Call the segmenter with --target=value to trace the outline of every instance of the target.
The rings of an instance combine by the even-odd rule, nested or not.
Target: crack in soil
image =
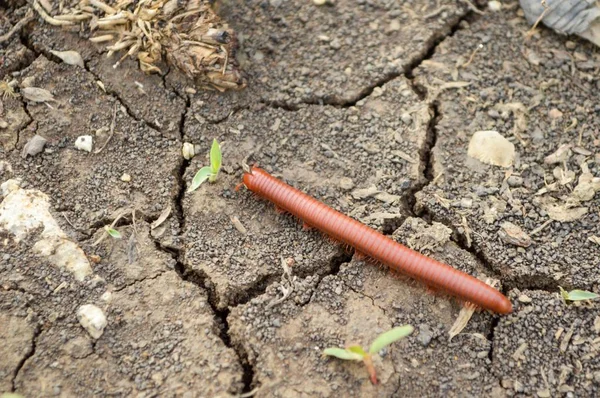
[[[133,282],[126,284],[120,287],[113,290],[115,292],[119,292],[127,288],[143,282],[149,280],[154,280],[158,278],[168,271],[166,270],[160,270],[160,272],[155,275],[146,277],[138,280],[134,280]]]
[[[498,325],[500,320],[500,316],[495,316],[492,320],[490,330],[487,336],[486,337],[489,342],[490,340],[490,348],[488,353],[488,357],[490,361],[490,362],[489,370],[491,374],[493,361],[494,343],[493,345],[494,340],[495,330]]]
[[[31,343],[30,349],[19,362],[13,374],[11,383],[12,387],[11,393],[16,391],[16,380],[20,372],[27,360],[33,356],[36,352],[37,340],[40,335],[42,331],[42,327],[38,324],[35,328]]]
[[[325,277],[338,275],[340,271],[342,265],[350,262],[354,255],[354,248],[342,248],[336,256],[332,257],[330,264],[330,272],[321,276],[314,289],[309,300],[303,306],[313,301],[313,299]]]
[[[20,59],[18,63],[11,68],[5,71],[6,74],[0,75],[0,80],[12,73],[20,71],[27,68],[35,59],[35,57],[28,57],[26,56]],[[22,27],[24,28],[19,32],[18,36],[15,36],[11,39],[18,37],[21,44],[22,45],[31,51],[32,51],[24,42],[23,37],[26,27]],[[4,44],[2,46],[6,45],[7,46],[11,43],[8,41]],[[34,54],[35,56],[35,51]]]
[[[228,114],[224,117],[220,119],[212,120],[207,120],[208,123],[213,125],[217,125],[222,123],[226,121],[232,116],[241,111],[250,109],[250,106],[246,105],[247,106],[240,106],[236,107]]]
[[[494,278],[501,280],[483,253],[472,245],[468,245],[466,235],[458,231],[456,227],[446,220],[441,220],[428,212],[424,209],[420,212],[415,211],[416,195],[434,180],[432,152],[436,145],[438,136],[437,126],[442,117],[438,102],[435,99],[428,104],[431,114],[431,118],[427,129],[426,142],[420,157],[423,167],[423,182],[408,194],[407,203],[412,213],[416,216],[428,222],[435,221],[440,222],[452,230],[453,241],[463,250],[474,256],[484,267],[488,272],[492,272]],[[448,32],[433,39],[428,49],[421,57],[414,60],[404,74],[415,94],[424,102],[427,98],[427,89],[415,81],[414,71],[421,66],[423,62],[433,57],[438,47],[442,42],[451,37],[459,30],[463,21],[472,20],[479,18],[473,11],[469,11],[454,24],[450,28]],[[501,318],[497,315],[493,317],[487,337],[490,342],[488,357],[490,361],[490,371],[493,363],[494,341],[495,330]],[[503,285],[502,293],[506,294],[507,286],[506,281]],[[400,388],[400,384],[394,394],[395,396]]]
[[[251,391],[251,386],[255,373],[254,369],[248,360],[248,355],[241,345],[232,345],[227,318],[230,312],[229,307],[221,311],[216,304],[216,293],[210,278],[205,274],[195,270],[190,272],[185,266],[182,260],[183,253],[178,249],[165,247],[162,245],[150,235],[150,239],[154,242],[157,249],[168,254],[176,261],[175,270],[181,279],[193,284],[207,292],[207,301],[213,312],[219,338],[225,346],[233,350],[243,371],[242,376],[243,387],[241,393],[246,393]],[[175,176],[179,190],[174,200],[174,215],[178,221],[181,230],[185,230],[186,219],[183,207],[183,201],[185,193],[185,185],[184,176],[191,162],[184,159],[179,165],[175,173]],[[182,113],[179,125],[180,140],[184,141],[185,122],[191,107],[191,98],[187,95],[186,102],[186,108]]]
[[[114,90],[108,90],[98,75],[92,71],[89,65],[89,62],[84,60],[84,69],[94,77],[98,81],[102,83],[104,93],[114,98],[126,112],[128,116],[137,122],[145,125],[149,128],[154,130],[161,135],[161,128],[153,122],[145,120],[142,118],[137,117],[130,107],[126,103]],[[27,29],[23,29],[21,37],[21,43],[27,48],[34,53],[36,59],[41,55],[48,59],[51,62],[58,63],[62,63],[62,60],[44,48],[38,48],[30,41],[28,36],[34,28],[29,28]],[[26,66],[28,67],[35,59]]]
[[[104,92],[108,95],[114,98],[121,106],[126,112],[128,116],[136,121],[136,122],[145,124],[149,128],[156,131],[161,136],[161,128],[153,122],[144,119],[136,116],[132,110],[127,104],[119,95],[116,91],[112,90],[106,89],[106,86],[100,77],[90,69],[88,61],[84,61],[84,66],[86,71],[90,73],[98,81],[102,82],[102,87]],[[54,55],[50,54],[50,56],[56,58]],[[46,54],[43,55],[50,59]]]
[[[380,306],[375,303],[375,299],[372,297],[363,292],[357,290],[350,285],[346,283],[346,282],[342,280],[342,282],[348,289],[361,296],[370,299],[372,303],[372,306],[375,307],[379,308],[385,314],[383,315],[387,315],[387,313],[386,309]]]
[[[22,133],[26,131],[28,129],[35,123],[36,125],[34,126],[33,133],[37,132],[37,123],[36,121],[31,114],[28,107],[28,103],[22,99],[23,109],[25,113],[29,118],[31,120],[21,129],[17,131],[17,137],[14,148],[12,148],[13,151],[18,149],[18,145],[22,144],[21,143],[21,137]],[[25,145],[23,142],[23,146]]]
[[[251,391],[252,383],[255,373],[254,369],[248,360],[248,356],[243,347],[232,343],[229,331],[229,324],[227,318],[230,312],[229,308],[221,310],[216,304],[215,291],[211,281],[207,275],[196,270],[189,272],[181,261],[178,260],[181,255],[180,251],[174,249],[166,248],[157,241],[151,238],[158,250],[168,254],[177,261],[174,269],[181,279],[194,285],[207,292],[207,302],[210,306],[212,310],[217,328],[216,333],[225,346],[233,350],[243,371],[242,376],[243,387],[241,393],[246,393]]]
[[[456,21],[445,26],[433,33],[432,37],[426,41],[424,49],[418,53],[398,71],[389,73],[364,88],[353,98],[345,100],[341,100],[335,97],[320,97],[312,98],[296,103],[288,103],[277,101],[261,100],[260,102],[270,107],[283,109],[289,111],[298,111],[302,105],[312,105],[331,106],[339,108],[348,108],[354,106],[359,102],[370,96],[376,88],[380,88],[389,82],[401,76],[405,76],[411,83],[415,92],[421,100],[425,99],[425,92],[414,85],[414,77],[413,72],[417,68],[426,60],[430,59],[434,54],[438,46],[445,40],[453,36],[460,28],[461,23],[464,21],[474,19],[478,17],[473,11],[469,10],[463,16],[459,17]]]

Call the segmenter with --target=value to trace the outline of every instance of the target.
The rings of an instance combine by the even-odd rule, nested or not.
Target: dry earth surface
[[[48,90],[54,99],[46,103],[5,95],[0,116],[0,180],[3,198],[0,210],[0,391],[33,396],[180,396],[189,397],[266,396],[447,397],[563,396],[591,397],[600,395],[600,310],[597,304],[567,305],[558,297],[559,286],[599,292],[600,204],[593,177],[600,176],[599,57],[597,49],[581,40],[561,36],[542,28],[526,39],[529,28],[516,2],[507,2],[495,13],[482,3],[475,11],[464,1],[336,0],[320,7],[306,0],[217,1],[219,13],[238,32],[240,64],[249,82],[245,91],[222,93],[200,89],[184,76],[162,64],[163,75],[144,75],[131,59],[113,69],[114,60],[75,29],[52,27],[38,18],[0,48],[0,80],[16,82],[16,94],[30,86]],[[461,304],[397,277],[341,248],[244,190],[236,191],[244,162],[254,162],[284,180],[404,244],[480,278],[495,280],[513,303],[515,312],[504,317],[477,311],[461,333],[449,340],[449,331],[461,311]],[[362,365],[322,357],[323,348],[354,343],[366,344],[381,332],[407,323],[416,327],[412,336],[383,350],[375,361],[381,383],[373,387]],[[479,130],[496,130],[514,144],[517,157],[510,169],[483,164],[467,156],[470,138]],[[205,164],[214,137],[222,144],[224,164],[218,182],[187,193],[193,175]],[[83,305],[94,304],[108,319],[100,336],[92,337],[81,325],[77,313]],[[6,32],[24,16],[23,1],[0,3],[0,32]],[[17,227],[9,221],[17,196],[24,208],[43,210],[39,219],[24,212]],[[43,152],[23,157],[23,149],[35,134],[47,139]],[[66,65],[52,51],[78,51],[85,67]],[[74,148],[81,135],[92,135],[95,148],[89,153]],[[198,155],[188,162],[180,152],[185,141],[196,145]],[[123,239],[106,238],[103,227],[114,222]],[[70,249],[66,268],[58,258]],[[52,250],[39,249],[50,241]]]

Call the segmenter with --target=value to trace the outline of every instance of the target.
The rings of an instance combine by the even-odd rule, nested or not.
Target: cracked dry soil
[[[308,1],[218,1],[220,13],[240,35],[239,59],[250,83],[245,91],[221,93],[198,90],[184,77],[164,66],[165,75],[144,76],[132,60],[118,67],[76,30],[55,28],[36,20],[1,48],[0,77],[49,90],[56,100],[50,107],[13,98],[2,99],[6,128],[0,129],[0,180],[22,179],[21,188],[42,191],[51,198],[52,213],[63,230],[93,259],[93,274],[82,282],[31,252],[40,230],[20,242],[1,228],[0,288],[0,392],[14,391],[27,396],[157,396],[222,397],[251,392],[256,396],[408,396],[412,397],[597,396],[600,388],[600,311],[596,305],[567,306],[556,296],[558,285],[598,291],[599,246],[587,239],[598,234],[599,198],[587,201],[588,214],[572,222],[551,221],[533,236],[531,247],[517,247],[498,238],[502,223],[508,220],[530,233],[549,219],[533,196],[554,171],[543,159],[564,143],[574,143],[588,151],[568,158],[562,166],[577,172],[585,160],[592,175],[599,176],[597,91],[600,60],[592,45],[541,29],[529,40],[522,38],[529,28],[514,1],[498,12],[472,13],[462,1],[339,1],[321,8]],[[463,332],[449,341],[448,332],[462,307],[455,301],[429,294],[421,287],[360,260],[243,190],[233,190],[242,177],[240,163],[248,158],[280,178],[407,245],[478,277],[497,278],[516,309],[508,317],[476,312]],[[415,334],[385,350],[375,363],[382,384],[372,387],[362,366],[321,357],[321,349],[351,343],[366,344],[384,330],[404,324],[415,325]],[[496,129],[515,144],[518,157],[507,192],[504,170],[471,161],[466,154],[470,135],[485,129]],[[213,137],[223,144],[224,166],[219,182],[185,193],[195,171],[204,164]],[[104,309],[109,322],[100,339],[92,339],[76,320],[77,309],[90,302]],[[97,148],[107,141],[114,113],[115,133],[101,153],[84,153],[73,148],[76,136],[92,134]],[[0,27],[5,32],[22,17],[24,1],[2,3]],[[122,210],[134,208],[138,218],[124,217],[116,224],[124,239],[93,244]],[[22,146],[36,133],[49,139],[44,153],[21,159]],[[85,68],[65,65],[50,51],[77,50],[85,60]],[[293,292],[281,303],[282,287],[289,286],[280,261],[292,263]],[[201,154],[187,162],[180,156],[183,141],[199,145]],[[527,128],[518,130],[521,115],[505,107],[517,102],[526,109]],[[158,229],[150,226],[168,206],[171,216]],[[553,195],[558,197],[574,187],[567,185]],[[236,217],[245,229],[234,227]]]

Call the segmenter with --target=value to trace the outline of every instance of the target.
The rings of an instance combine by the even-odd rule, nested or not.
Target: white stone
[[[110,291],[106,291],[106,292],[102,294],[100,298],[102,301],[109,302],[112,300],[112,292]]]
[[[468,149],[468,156],[487,164],[504,167],[509,167],[514,163],[515,155],[515,148],[513,144],[496,131],[478,131],[472,136]]]
[[[33,230],[42,229],[40,239],[34,244],[32,251],[38,255],[44,257],[55,266],[72,272],[75,278],[80,281],[93,272],[84,251],[64,233],[50,212],[50,205],[48,196],[37,190],[26,190],[19,188],[19,182],[15,180],[8,180],[0,186],[5,199],[0,204],[0,232],[7,232],[14,236],[17,242],[25,239]]]
[[[51,263],[67,270],[71,272],[77,280],[82,281],[91,273],[91,267],[82,249],[75,243],[68,239],[60,237],[45,238],[35,243],[32,248],[33,252],[48,259]]]
[[[76,139],[75,143],[75,147],[80,150],[90,152],[92,151],[93,143],[93,137],[89,135],[83,135],[85,136],[80,136]]]
[[[107,325],[107,319],[103,311],[98,307],[91,304],[87,304],[80,307],[77,312],[77,317],[80,323],[85,330],[89,333],[92,338],[96,339],[100,338],[104,330]]]
[[[502,6],[502,4],[501,2],[496,0],[493,0],[488,3],[488,7],[492,12],[496,12],[501,10]]]
[[[192,159],[195,155],[195,148],[193,144],[187,142],[183,144],[182,149],[182,156],[187,160],[188,160]]]

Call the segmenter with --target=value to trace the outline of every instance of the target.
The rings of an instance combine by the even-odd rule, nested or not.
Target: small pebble
[[[575,42],[571,41],[567,41],[565,44],[566,48],[570,50],[576,49],[577,45]]]
[[[488,3],[488,9],[489,7],[490,11],[495,12],[500,11],[502,7],[502,3],[498,1],[494,0],[493,0]]]
[[[129,174],[125,173],[120,177],[121,181],[126,182],[130,182],[131,180],[131,176]]]
[[[400,20],[396,19],[395,19],[391,21],[387,30],[389,32],[399,31],[401,29],[401,25]]]
[[[21,156],[22,158],[26,158],[28,156],[34,156],[42,152],[47,141],[45,138],[39,135],[35,135],[26,143],[22,151]]]
[[[465,208],[472,208],[473,206],[473,200],[470,198],[462,198],[460,202],[460,207]]]
[[[184,159],[188,160],[192,159],[195,155],[195,146],[191,143],[187,142],[183,144],[182,149],[182,155]]]
[[[518,297],[518,301],[522,303],[531,303],[532,301],[532,299],[528,296],[524,294],[523,294]]]
[[[80,150],[87,151],[85,152],[90,152],[92,151],[93,141],[93,137],[89,135],[83,135],[85,136],[80,136],[76,139],[75,143],[75,147]]]
[[[523,178],[518,176],[510,176],[507,181],[508,185],[511,187],[521,187],[523,184]]]
[[[342,177],[339,184],[341,188],[345,190],[349,190],[353,188],[354,187],[354,183],[351,178],[346,177]]]
[[[552,119],[557,119],[562,118],[563,114],[562,112],[555,108],[553,108],[548,112],[548,116]]]
[[[98,307],[91,304],[87,304],[80,307],[77,312],[77,317],[82,327],[89,333],[92,338],[97,339],[102,335],[105,328],[107,324],[107,320],[105,315],[103,311]]]
[[[412,122],[412,118],[410,114],[411,113],[406,112],[402,114],[401,117],[402,122],[406,125],[410,125]]]
[[[341,48],[341,44],[340,40],[336,38],[330,42],[330,47],[336,50],[340,49]]]
[[[433,336],[431,331],[427,325],[423,325],[420,327],[420,331],[417,337],[417,339],[425,348],[429,345],[431,341]]]

